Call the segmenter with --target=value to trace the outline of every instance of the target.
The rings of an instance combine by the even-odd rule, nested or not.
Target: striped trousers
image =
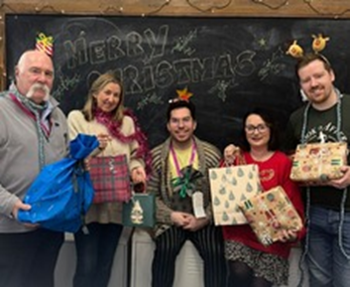
[[[204,263],[204,272],[203,272],[205,287],[226,287],[227,268],[224,253],[224,248],[221,228],[209,225],[195,232],[188,231],[178,227],[173,226],[155,239],[155,243],[156,247],[152,267],[152,287],[169,287],[173,286],[175,271],[175,264],[176,258],[184,244],[186,240],[190,240],[196,248]]]

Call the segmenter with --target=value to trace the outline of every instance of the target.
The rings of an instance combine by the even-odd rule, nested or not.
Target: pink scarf
[[[124,109],[123,116],[128,116],[132,118],[135,127],[135,131],[133,134],[126,136],[121,131],[121,127],[122,121],[117,121],[113,119],[114,114],[104,112],[100,109],[96,108],[93,113],[95,118],[97,122],[104,125],[108,130],[111,135],[122,143],[127,144],[133,141],[137,141],[139,146],[136,153],[136,158],[140,158],[144,160],[145,164],[145,169],[148,176],[150,175],[151,169],[151,155],[148,147],[148,143],[146,135],[142,131],[135,115],[128,109]]]

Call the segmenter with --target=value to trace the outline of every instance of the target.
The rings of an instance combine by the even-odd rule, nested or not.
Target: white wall
[[[131,263],[130,261],[131,270],[130,287],[151,287],[151,270],[154,248],[154,244],[149,234],[142,230],[135,229],[132,237]],[[195,287],[203,287],[203,263],[197,251],[191,242],[187,241],[181,251],[176,262],[176,271],[174,287],[182,287],[186,286]],[[75,268],[76,260],[75,247],[72,235],[67,235],[66,240],[60,252],[55,274],[55,287],[72,287],[72,280]],[[124,230],[116,253],[109,287],[127,287],[128,277],[128,243],[131,233],[131,229],[124,228]],[[297,287],[301,273],[298,266],[301,253],[301,248],[293,248],[290,258],[290,273],[288,286],[279,286],[282,287]],[[302,287],[309,287],[307,280],[308,277],[305,269],[304,265],[304,273],[306,277],[303,283]]]
[[[147,233],[141,230],[135,230],[135,231],[132,237],[131,274],[130,287],[151,287],[151,265],[153,256],[154,246],[153,241]],[[185,286],[196,287],[204,287],[202,272],[203,274],[203,263],[197,251],[191,242],[187,241],[181,251],[177,259],[175,281],[173,287],[181,287]],[[297,287],[301,273],[298,266],[301,253],[301,248],[293,248],[290,258],[290,270],[289,283],[287,287]],[[303,283],[302,287],[309,287],[307,280],[308,277],[304,267],[304,273],[306,277]],[[279,286],[283,287],[287,286]]]

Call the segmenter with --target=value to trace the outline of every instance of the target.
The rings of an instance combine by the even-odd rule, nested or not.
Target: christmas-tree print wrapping
[[[278,240],[278,231],[282,229],[291,229],[298,231],[302,229],[303,225],[302,220],[288,197],[282,187],[278,186],[266,192],[262,193],[243,202],[239,205],[258,239],[263,245],[269,245]]]
[[[303,144],[298,145],[293,161],[293,166],[291,172],[290,178],[295,181],[305,182],[306,181],[326,181],[332,179],[337,179],[343,176],[341,169],[342,165],[347,165],[347,143],[343,142],[339,142],[335,143],[325,143]]]
[[[209,169],[209,174],[213,215],[215,225],[231,225],[246,224],[247,220],[242,212],[239,208],[238,203],[260,193],[261,190],[260,185],[258,165],[252,164],[250,165],[242,165]]]

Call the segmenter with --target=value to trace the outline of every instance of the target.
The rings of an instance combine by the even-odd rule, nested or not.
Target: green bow
[[[172,179],[172,183],[174,190],[174,191],[179,193],[180,198],[185,198],[187,194],[190,198],[192,195],[195,190],[196,185],[196,181],[203,176],[202,173],[197,170],[196,170],[190,166],[185,166],[181,171],[181,176]]]

